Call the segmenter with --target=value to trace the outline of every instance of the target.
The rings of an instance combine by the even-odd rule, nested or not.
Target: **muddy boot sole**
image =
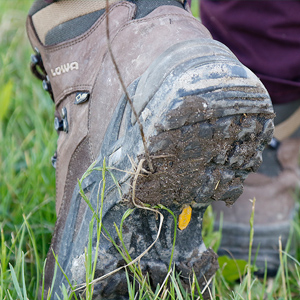
[[[120,226],[123,214],[130,208],[134,208],[136,203],[140,206],[166,206],[178,219],[185,208],[189,208],[191,220],[178,230],[173,256],[173,263],[181,276],[183,283],[187,288],[194,269],[201,287],[212,276],[218,267],[216,255],[203,244],[201,233],[203,215],[207,206],[213,201],[221,200],[231,205],[243,191],[242,184],[248,173],[257,170],[261,162],[261,154],[264,147],[271,139],[273,131],[273,109],[267,92],[255,75],[241,64],[227,48],[218,42],[206,38],[177,44],[169,49],[154,61],[145,73],[127,88],[143,127],[154,171],[149,173],[150,169],[145,156],[145,152],[138,126],[131,109],[124,96],[120,101],[109,126],[95,167],[101,167],[105,157],[107,166],[113,176],[107,175],[103,213],[103,224],[117,245],[122,246],[113,224]],[[84,250],[88,242],[89,225],[92,215],[90,208],[85,205],[77,187],[74,192],[58,255],[62,267],[73,282],[81,283],[85,281]],[[159,238],[155,244],[140,261],[141,270],[148,275],[153,287],[162,282],[168,271],[171,255],[175,227],[173,215],[162,209],[164,220]],[[123,224],[123,241],[133,259],[145,251],[157,237],[160,221],[156,214],[137,207],[126,219]],[[128,294],[124,269],[94,285],[94,296],[105,299],[109,298],[120,299]],[[125,264],[124,259],[107,238],[101,238],[96,273],[97,277],[112,271]],[[82,182],[82,186],[90,200],[92,206],[96,209],[102,173],[95,170]],[[58,291],[62,282],[67,285],[62,275],[58,272],[54,289]],[[134,183],[134,175],[141,160],[143,168]],[[93,239],[93,247],[97,246],[95,233]],[[116,180],[120,189],[115,185]]]

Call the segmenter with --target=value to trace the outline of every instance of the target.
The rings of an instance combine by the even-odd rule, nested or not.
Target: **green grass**
[[[55,172],[49,161],[55,150],[57,135],[53,127],[53,119],[54,107],[50,98],[43,90],[40,82],[30,74],[29,65],[31,49],[26,37],[25,28],[26,13],[31,5],[31,1],[23,0],[0,1],[0,156],[0,227],[1,231],[0,254],[0,299],[37,299],[40,282],[43,272],[44,264],[55,222]],[[252,268],[237,282],[229,276],[238,271],[234,269],[236,264],[232,260],[224,261],[222,267],[215,276],[211,290],[212,299],[300,299],[300,282],[299,245],[297,245],[297,254],[295,259],[290,258],[283,254],[282,259],[282,266],[274,279],[259,279],[254,276]],[[197,284],[192,282],[193,295],[188,295],[181,286],[176,274],[170,270],[169,280],[171,284],[169,294],[165,294],[166,299],[196,299]],[[207,217],[204,222],[204,233],[207,246],[218,247],[221,233],[213,231],[213,218],[211,210],[207,210]],[[155,291],[149,292],[147,282],[143,280],[138,270],[133,269],[139,279],[142,287],[137,295],[138,299],[161,299],[162,295]],[[89,249],[87,249],[87,281],[91,282],[95,272]],[[300,241],[300,227],[298,221],[293,228],[296,240]],[[129,290],[132,300],[134,296],[134,286],[129,282]],[[93,220],[99,224],[98,230],[101,230],[101,218]],[[242,262],[237,262],[242,270],[245,266]],[[92,293],[91,288],[87,293]]]
[[[50,163],[50,159],[56,147],[56,134],[53,129],[53,118],[54,108],[51,101],[41,87],[41,83],[30,74],[29,67],[31,50],[25,32],[26,13],[30,7],[31,1],[0,1],[0,106],[0,191],[1,269],[0,298],[3,299],[9,289],[13,300],[17,298],[13,285],[8,263],[10,262],[15,268],[17,278],[21,277],[22,250],[24,254],[24,263],[26,283],[29,299],[36,299],[38,283],[42,271],[44,259],[47,253],[55,221],[55,173]]]

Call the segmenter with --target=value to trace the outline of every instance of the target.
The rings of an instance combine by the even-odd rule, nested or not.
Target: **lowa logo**
[[[58,76],[62,74],[67,73],[70,71],[77,70],[79,69],[79,65],[78,62],[70,62],[72,63],[67,63],[57,67],[53,70],[52,68],[51,71],[53,77]]]

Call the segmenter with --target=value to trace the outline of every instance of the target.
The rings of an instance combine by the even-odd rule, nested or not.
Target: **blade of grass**
[[[250,220],[250,232],[249,249],[248,262],[247,271],[248,285],[247,283],[248,290],[247,295],[248,293],[248,300],[251,300],[251,263],[252,249],[254,234],[254,222],[255,204],[256,200],[257,199],[253,198],[252,203],[252,210]]]
[[[50,300],[52,296],[53,288],[54,290],[54,285],[56,277],[58,265],[56,264],[55,263],[54,273],[51,286],[50,290],[48,292],[47,296],[47,300]]]
[[[10,263],[9,266],[10,270],[13,283],[15,290],[16,291],[18,296],[20,300],[23,300],[23,297],[20,286],[19,285],[17,277],[14,269],[12,265]]]
[[[279,251],[280,265],[281,271],[282,285],[284,297],[285,300],[287,300],[287,295],[286,284],[285,271],[284,262],[283,264],[282,248],[281,235],[279,238]]]
[[[52,253],[55,259],[56,263],[63,275],[66,279],[72,292],[70,296],[73,295],[75,298],[77,300],[77,296],[75,292],[76,290],[71,283],[68,277],[65,272],[62,268],[59,262],[58,263],[58,258],[55,254],[52,248]],[[62,286],[65,288],[65,287],[63,284]]]
[[[21,271],[22,277],[23,293],[23,298],[26,300],[28,299],[27,294],[25,279],[25,271],[24,258],[24,254],[22,251],[22,264]]]
[[[175,272],[175,270],[173,270],[173,272],[170,277],[171,279],[171,281],[174,287],[174,289],[176,292],[176,299],[180,300],[184,300],[181,293],[180,289],[178,285],[178,283],[176,279]]]
[[[23,215],[24,222],[25,224],[30,237],[32,246],[33,246],[34,254],[36,265],[36,274],[37,278],[40,278],[40,270],[41,268],[40,263],[39,256],[37,248],[37,245],[34,233],[33,233],[32,229],[29,224],[25,215]],[[38,297],[39,289],[39,285],[36,285],[36,290],[35,295],[36,293],[36,298]]]
[[[264,275],[262,288],[260,298],[260,300],[263,300],[264,298],[266,288],[267,280],[267,261],[265,261],[265,270]]]

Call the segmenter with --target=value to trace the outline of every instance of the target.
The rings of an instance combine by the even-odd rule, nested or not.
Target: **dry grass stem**
[[[209,286],[211,282],[214,277],[214,274],[213,277],[212,275],[208,281],[206,281],[206,284],[202,291],[201,292],[202,296],[206,290],[207,288],[211,299],[213,299]],[[206,278],[204,279],[206,280]]]

